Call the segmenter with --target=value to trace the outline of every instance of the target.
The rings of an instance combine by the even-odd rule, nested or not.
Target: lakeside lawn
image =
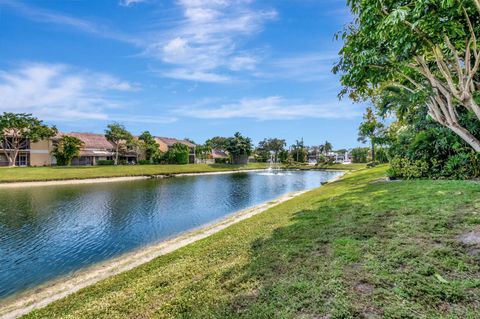
[[[213,172],[235,170],[258,169],[266,168],[268,165],[264,163],[253,163],[246,165],[214,164],[197,164],[175,165],[130,165],[108,166],[83,166],[61,167],[23,167],[7,168],[9,167],[0,168],[0,183],[13,182],[36,181],[62,180],[71,179],[83,179],[109,177],[142,176],[183,173],[196,173]]]
[[[349,173],[343,179],[302,195],[200,241],[127,272],[113,277],[78,292],[45,308],[29,314],[26,318],[377,318],[480,318],[480,247],[468,247],[461,243],[458,236],[480,228],[480,184],[468,181],[438,181],[426,180],[386,182],[384,178],[386,166]]]

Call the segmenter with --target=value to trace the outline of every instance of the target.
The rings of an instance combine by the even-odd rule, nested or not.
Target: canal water
[[[154,243],[226,217],[236,212],[268,201],[290,192],[317,188],[321,183],[343,174],[339,172],[309,171],[288,171],[277,174],[254,172],[217,175],[189,176],[165,179],[155,179],[89,184],[33,187],[9,189],[0,189],[0,299],[39,285],[55,278],[72,273],[93,264]]]

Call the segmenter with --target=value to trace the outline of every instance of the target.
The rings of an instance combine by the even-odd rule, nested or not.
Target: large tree
[[[217,136],[210,139],[208,139],[205,143],[206,146],[207,144],[210,148],[225,151],[229,140],[228,138],[219,136]]]
[[[248,163],[248,157],[252,152],[252,146],[251,139],[247,137],[242,136],[240,132],[236,132],[233,137],[228,138],[225,150],[229,152],[232,157],[232,164],[244,164]]]
[[[372,162],[376,161],[375,160],[375,144],[379,142],[381,137],[380,136],[382,132],[381,131],[384,127],[383,123],[380,122],[377,118],[371,107],[368,107],[364,115],[363,120],[359,127],[359,136],[358,140],[364,143],[370,140],[371,146],[371,150]]]
[[[273,153],[274,158],[273,158],[275,162],[277,162],[279,153],[283,150],[286,145],[286,143],[284,139],[273,138],[269,138],[259,142],[258,149],[260,150],[264,150]]]
[[[147,161],[151,161],[159,152],[159,145],[149,131],[145,131],[138,137],[139,141],[142,141],[142,148],[144,149],[145,153],[145,158]]]
[[[56,142],[53,148],[52,155],[54,155],[57,161],[57,165],[62,166],[70,166],[71,162],[74,157],[79,155],[81,147],[84,145],[83,141],[75,137],[71,136],[64,135]]]
[[[461,122],[460,117],[466,113],[474,114],[476,122],[480,121],[479,88],[480,49],[477,40],[480,35],[480,0],[347,0],[356,20],[346,27],[342,35],[345,43],[340,53],[340,59],[333,72],[342,73],[343,94],[347,94],[355,100],[382,97],[386,90],[396,89],[399,98],[408,94],[415,102],[410,106],[427,108],[430,117],[459,136],[475,150],[480,152],[480,137],[475,135]]]
[[[122,125],[118,123],[113,123],[107,126],[107,130],[105,130],[105,136],[108,140],[114,144],[115,148],[115,153],[114,164],[118,166],[118,159],[119,153],[120,143],[128,143],[133,137],[131,133]]]
[[[57,134],[57,129],[53,126],[51,127],[46,125],[40,120],[30,114],[22,113],[10,113],[4,112],[0,117],[0,147],[3,151],[9,162],[9,166],[16,166],[16,160],[20,150],[28,147],[30,143],[45,139],[51,138]]]

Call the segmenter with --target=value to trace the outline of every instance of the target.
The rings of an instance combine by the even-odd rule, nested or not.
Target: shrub
[[[411,160],[407,158],[399,157],[395,157],[390,161],[391,167],[389,171],[388,170],[388,175],[392,177],[396,177],[408,179],[424,177],[428,175],[429,169],[429,164],[424,160]]]
[[[151,164],[151,161],[147,160],[139,160],[138,163],[140,165],[146,165]]]
[[[114,165],[114,160],[99,160],[95,163],[97,163],[97,165]]]
[[[443,176],[454,179],[467,179],[473,175],[471,159],[470,155],[465,153],[461,153],[456,155],[450,156],[446,162],[443,168],[442,175]]]
[[[170,148],[166,154],[165,153],[164,160],[169,164],[188,164],[189,162],[189,150],[188,146],[185,145],[180,143],[174,143]]]

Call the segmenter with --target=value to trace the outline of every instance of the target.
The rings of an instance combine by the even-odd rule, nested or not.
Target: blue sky
[[[336,99],[340,88],[338,76],[332,75],[330,71],[342,44],[333,37],[351,19],[343,0],[178,0],[104,0],[100,1],[62,0],[34,1],[0,0],[0,111],[29,112],[65,131],[103,132],[106,125],[114,121],[120,122],[135,134],[147,130],[158,136],[187,137],[199,142],[216,135],[230,136],[237,130],[257,142],[265,137],[283,137],[290,143],[303,137],[307,145],[317,145],[328,139],[337,148],[357,146],[357,129],[364,106]]]

